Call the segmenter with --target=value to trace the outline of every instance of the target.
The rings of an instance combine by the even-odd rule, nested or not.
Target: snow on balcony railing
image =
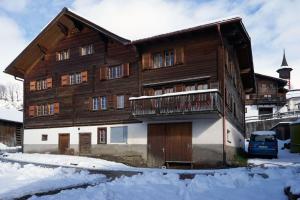
[[[291,118],[295,118],[300,117],[300,110],[293,110],[295,111],[282,112],[267,114],[258,115],[254,116],[249,116],[245,118],[246,122],[246,123],[258,121],[270,120],[277,119]]]
[[[217,89],[211,89],[207,90],[202,90],[179,92],[175,93],[161,94],[163,95],[150,96],[132,97],[129,99],[131,103],[132,114],[135,116],[163,115],[185,114],[189,114],[207,111],[216,111],[221,112],[222,104],[222,100],[219,93]]]

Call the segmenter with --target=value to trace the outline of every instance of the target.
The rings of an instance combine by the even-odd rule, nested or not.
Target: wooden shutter
[[[130,67],[129,63],[126,63],[122,65],[123,69],[123,75],[124,77],[128,77],[130,74],[130,70],[129,65]]]
[[[69,85],[70,84],[70,80],[69,75],[65,75],[61,76],[61,84],[62,86]]]
[[[58,114],[60,112],[59,103],[54,103],[54,114]]]
[[[30,91],[35,91],[36,89],[36,81],[30,81]]]
[[[93,109],[93,99],[94,98],[90,97],[88,99],[88,110],[92,111]]]
[[[113,102],[113,95],[107,95],[107,108],[113,108],[114,107]]]
[[[108,78],[108,67],[106,66],[104,66],[100,68],[100,80],[107,80]]]
[[[129,95],[125,95],[124,98],[124,106],[125,108],[129,108],[130,106],[129,96],[130,97]]]
[[[30,117],[34,117],[35,116],[35,112],[36,108],[35,106],[29,106],[29,115]]]
[[[113,95],[112,98],[113,108],[117,109],[117,95]]]
[[[46,79],[47,89],[52,88],[52,78],[48,78]]]
[[[81,71],[81,76],[82,82],[87,82],[88,80],[88,72],[87,71],[83,71],[82,73]]]
[[[152,88],[145,88],[144,91],[144,95],[147,96],[154,96],[155,92],[156,91]]]
[[[182,47],[178,48],[176,48],[175,51],[175,64],[183,64],[184,62],[184,48]]]
[[[175,90],[176,92],[180,92],[185,91],[185,86],[186,85],[180,84],[175,86]]]
[[[147,69],[151,69],[153,65],[151,53],[144,53],[142,56],[142,67],[144,70]]]

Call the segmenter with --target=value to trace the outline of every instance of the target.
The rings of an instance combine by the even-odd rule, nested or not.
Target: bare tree
[[[7,90],[5,85],[0,84],[0,100],[6,100],[7,98]]]

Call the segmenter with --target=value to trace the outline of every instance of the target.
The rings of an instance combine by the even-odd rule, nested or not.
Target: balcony
[[[182,92],[172,93],[154,96],[150,96],[132,97],[129,99],[131,103],[131,108],[133,116],[140,118],[154,117],[165,116],[179,116],[193,114],[219,113],[222,113],[222,100],[220,95],[217,89],[210,89],[208,90],[202,90]]]

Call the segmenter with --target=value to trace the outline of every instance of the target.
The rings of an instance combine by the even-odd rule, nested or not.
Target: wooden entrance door
[[[165,163],[165,125],[163,124],[149,124],[148,127],[148,157],[147,159],[150,166],[163,166]]]
[[[175,123],[173,124],[167,124],[166,129],[166,161],[177,162],[191,162],[192,160],[192,124],[190,123]]]
[[[68,149],[69,149],[70,143],[70,135],[68,134],[59,134],[59,153],[62,154],[66,154]]]
[[[192,123],[171,123],[169,124],[148,124],[148,161],[149,165],[154,166],[160,166],[164,165],[166,161],[173,162],[192,162]]]
[[[91,152],[91,133],[80,133],[79,136],[79,152],[81,155],[90,154]]]

